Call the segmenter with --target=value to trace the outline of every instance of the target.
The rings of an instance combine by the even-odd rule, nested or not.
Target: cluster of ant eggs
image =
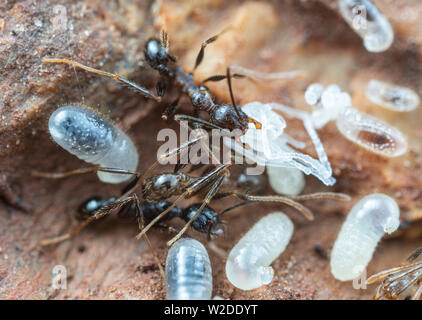
[[[394,32],[391,25],[387,19],[370,0],[339,0],[338,3],[340,12],[344,19],[363,40],[365,48],[370,52],[381,52],[387,50],[392,44],[394,40]]]
[[[331,272],[336,279],[343,281],[347,281],[355,279],[361,275],[371,260],[374,252],[378,243],[385,233],[389,234],[395,231],[399,227],[400,221],[400,211],[396,201],[387,195],[374,193],[366,196],[353,206],[341,228],[332,250],[330,263],[331,267]]]
[[[285,249],[289,243],[292,235],[294,227],[292,222],[284,213],[276,212],[268,215],[259,220],[239,241],[230,252],[225,267],[227,278],[234,286],[243,290],[251,290],[270,283],[273,279],[274,271],[270,265]]]
[[[48,126],[50,134],[54,141],[64,149],[84,161],[104,167],[120,169],[131,171],[136,171],[139,158],[137,150],[133,142],[124,132],[102,117],[95,113],[85,108],[75,105],[67,105],[59,108],[50,116]],[[98,172],[97,175],[102,182],[109,183],[120,183],[130,179],[132,175],[124,174],[118,174],[103,172]]]
[[[407,112],[415,110],[419,106],[420,102],[419,96],[412,90],[405,87],[392,84],[377,80],[372,80],[367,84],[366,91],[366,95],[369,100],[375,104],[384,108],[399,112]]]
[[[210,260],[207,252],[204,246],[197,240],[190,238],[182,238],[173,244],[169,250],[166,262],[165,272],[166,274],[166,296],[168,300],[210,300],[212,293],[212,274]]]

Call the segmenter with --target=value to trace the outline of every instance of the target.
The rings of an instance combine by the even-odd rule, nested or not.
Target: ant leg
[[[413,261],[419,257],[422,253],[422,247],[421,247],[417,249],[407,258],[407,262],[409,262]]]
[[[230,165],[221,165],[205,176],[199,179],[187,187],[186,191],[182,194],[174,201],[172,205],[168,207],[165,211],[162,212],[149,223],[135,238],[140,239],[143,235],[145,233],[163,217],[173,208],[175,207],[180,200],[187,198],[207,185],[210,181],[213,178]]]
[[[194,72],[201,63],[203,61],[205,48],[210,44],[216,41],[220,35],[221,36],[224,33],[228,31],[230,28],[231,27],[226,27],[226,28],[216,35],[208,39],[201,44],[201,47],[199,52],[196,58],[195,65],[193,70]]]
[[[231,65],[226,68],[239,72],[240,73],[235,73],[231,75],[232,78],[243,79],[247,78],[250,80],[259,80],[264,81],[279,80],[295,78],[295,77],[303,75],[303,71],[297,70],[299,71],[282,72],[272,73],[268,73],[260,72],[245,68],[240,66]],[[204,80],[203,83],[210,81],[214,82],[223,80],[228,77],[225,75],[214,75]]]
[[[168,233],[178,234],[179,232],[180,231],[175,228],[170,226],[162,223],[159,223],[155,224],[154,228],[159,229],[166,231],[170,232]]]
[[[421,298],[422,294],[422,281],[419,285],[419,286],[415,293],[412,295],[411,300],[419,300]]]
[[[123,169],[113,168],[95,166],[93,167],[86,167],[65,172],[42,172],[35,170],[31,171],[32,176],[45,178],[52,179],[59,179],[68,177],[74,175],[89,173],[95,173],[99,171],[102,172],[121,174],[125,174],[139,176],[138,172],[131,171]]]
[[[161,97],[156,95],[150,91],[116,74],[111,73],[89,67],[75,61],[67,59],[57,58],[43,58],[42,61],[52,63],[62,63],[67,64],[78,67],[87,71],[98,74],[108,77],[112,78],[128,86],[138,92],[149,98],[151,98],[158,102],[161,102]]]
[[[280,202],[288,205],[294,208],[303,214],[307,219],[311,221],[314,220],[314,216],[312,212],[307,208],[301,204],[295,201],[288,197],[278,196],[257,196],[245,194],[237,193],[232,193],[232,195],[237,197],[240,199],[244,200],[248,200],[260,202]]]
[[[311,211],[307,208],[301,204],[296,201],[301,201],[319,199],[331,199],[341,201],[347,201],[351,200],[350,196],[341,193],[325,192],[317,193],[293,197],[273,196],[258,196],[246,194],[236,193],[231,194],[243,200],[249,200],[255,202],[281,202],[293,207],[299,211],[308,219],[312,221],[314,217]]]
[[[170,116],[174,114],[179,106],[179,101],[181,97],[181,94],[179,94],[177,98],[166,108],[162,114],[162,119],[167,120]]]
[[[295,196],[288,197],[291,199],[297,201],[302,201],[320,199],[330,199],[340,201],[349,201],[352,199],[349,195],[341,193],[331,192],[319,192],[315,193]]]
[[[170,246],[169,247],[181,237],[186,231],[193,222],[199,215],[205,206],[209,204],[213,197],[217,192],[220,187],[226,176],[226,175],[223,170],[220,177],[215,181],[204,200],[202,204],[198,210],[193,216],[185,225],[179,233],[169,241],[167,242],[167,246]]]
[[[69,239],[77,234],[90,223],[95,220],[99,219],[110,214],[112,210],[119,208],[124,205],[133,201],[134,201],[134,197],[132,196],[120,200],[116,200],[116,201],[108,205],[97,210],[93,216],[91,216],[84,221],[79,224],[79,225],[69,232],[61,236],[40,241],[40,246],[45,246],[62,242]]]
[[[143,213],[138,196],[134,193],[133,198],[135,202],[136,213],[139,229],[142,230],[144,226],[144,218]],[[157,264],[163,279],[165,282],[165,273],[160,261],[155,251],[152,246],[151,242],[146,234],[144,234],[144,239],[148,246]]]

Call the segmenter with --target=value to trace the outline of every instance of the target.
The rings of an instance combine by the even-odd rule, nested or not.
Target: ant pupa
[[[407,112],[415,110],[419,106],[420,102],[419,96],[412,90],[408,88],[402,86],[398,86],[393,84],[373,79],[367,84],[366,91],[366,97],[372,102],[377,105],[385,108],[391,110],[398,112]]]
[[[404,154],[407,150],[407,141],[403,134],[396,128],[374,117],[359,111],[351,106],[351,96],[346,92],[342,92],[340,88],[336,85],[331,85],[324,89],[320,84],[316,83],[309,86],[305,93],[305,101],[315,108],[310,115],[306,112],[300,112],[302,116],[309,119],[310,125],[317,129],[324,127],[330,121],[336,121],[337,128],[344,137],[350,141],[374,153],[387,157],[396,157]]]
[[[139,157],[138,152],[133,142],[125,133],[108,121],[99,115],[85,108],[74,105],[67,105],[61,107],[54,111],[49,120],[48,125],[50,134],[54,141],[64,149],[84,161],[104,167],[118,168],[129,171],[136,171]],[[132,176],[125,174],[113,174],[102,171],[97,172],[98,177],[102,182],[109,183],[120,183],[128,180]]]
[[[290,168],[278,167],[267,166],[266,169],[269,179],[269,183],[273,190],[279,194],[291,196],[295,196],[300,194],[303,190],[306,183],[305,178],[303,172],[298,169],[294,168]]]
[[[274,271],[270,265],[285,249],[289,243],[292,235],[294,227],[292,222],[284,213],[276,212],[268,215],[258,221],[238,242],[230,252],[227,260],[225,269],[227,278],[234,286],[243,290],[251,290],[270,283],[273,279]]]
[[[370,284],[381,281],[381,284],[377,287],[377,292],[374,298],[377,299],[383,298],[392,299],[396,299],[404,292],[410,288],[415,287],[413,294],[409,298],[416,301],[422,297],[422,261],[413,262],[422,254],[422,247],[411,254],[411,255],[406,261],[406,263],[398,267],[382,271],[372,276],[367,279],[367,284]]]
[[[364,43],[364,47],[370,52],[380,52],[385,51],[390,48],[394,40],[394,32],[391,25],[387,19],[370,0],[339,0],[338,3],[340,12],[344,19],[360,37],[362,37]]]
[[[169,250],[166,262],[165,273],[166,271],[166,298],[169,300],[210,300],[212,295],[212,275],[210,259],[204,246],[199,241],[189,238],[182,238],[174,243]]]
[[[343,281],[348,281],[359,277],[371,260],[376,247],[378,243],[385,233],[389,234],[395,231],[399,227],[400,221],[400,211],[396,201],[387,195],[374,193],[366,196],[354,205],[343,224],[332,249],[330,261],[331,268],[331,272],[336,279]]]
[[[314,128],[306,122],[308,118],[302,117],[305,127],[314,145],[319,159],[315,159],[308,155],[299,152],[290,147],[289,145],[299,148],[304,148],[305,144],[292,138],[284,132],[286,125],[286,121],[277,111],[285,112],[286,110],[296,112],[297,110],[275,103],[250,102],[241,108],[246,114],[260,122],[262,126],[260,130],[254,130],[251,127],[247,133],[239,139],[243,142],[248,144],[252,150],[248,150],[232,143],[231,139],[227,137],[223,138],[224,143],[233,147],[235,152],[239,153],[261,165],[269,167],[279,167],[296,168],[307,174],[311,174],[318,178],[326,185],[333,185],[336,181],[332,176],[332,169],[324,150],[323,146]]]

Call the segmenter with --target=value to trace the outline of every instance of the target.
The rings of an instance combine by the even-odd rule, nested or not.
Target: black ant
[[[420,299],[422,295],[422,261],[412,262],[422,254],[422,247],[414,251],[402,266],[382,271],[374,275],[367,279],[367,284],[371,284],[380,281],[382,281],[378,287],[374,299],[378,299],[385,297],[388,299],[395,299],[407,289],[413,286],[417,286],[416,291],[411,295],[410,299],[415,300]]]
[[[137,187],[142,186],[143,199],[148,202],[157,202],[162,200],[166,200],[173,196],[178,196],[175,201],[152,219],[148,225],[137,235],[137,239],[141,239],[152,226],[158,222],[174,208],[180,200],[192,197],[200,192],[206,192],[206,195],[201,205],[195,213],[189,220],[184,227],[175,237],[168,242],[169,247],[179,239],[215,196],[219,198],[227,196],[233,196],[245,201],[254,202],[280,202],[295,208],[303,214],[308,220],[313,220],[313,215],[311,211],[297,201],[326,198],[340,200],[350,200],[349,196],[339,193],[325,192],[293,197],[275,196],[265,196],[245,194],[234,191],[226,192],[218,192],[224,181],[231,174],[228,170],[231,164],[221,164],[217,165],[210,171],[199,177],[195,177],[181,172],[170,172],[158,174],[147,177],[150,172],[160,161],[156,161],[142,176],[138,173],[120,169],[97,167],[82,168],[80,169],[62,173],[45,173],[33,172],[33,175],[50,178],[60,178],[75,174],[100,171],[110,173],[135,175],[135,178],[127,185],[123,191],[123,195],[108,205],[98,210],[75,229],[69,233],[52,241],[57,242],[63,239],[67,239],[78,232],[90,222],[109,214],[109,212],[126,204],[135,201],[139,207],[139,211],[142,211],[140,203],[136,195],[135,191]],[[165,156],[177,154],[183,147],[179,147],[169,152]]]
[[[203,85],[198,85],[194,82],[193,73],[185,73],[182,68],[176,65],[176,57],[169,52],[169,45],[167,33],[163,30],[161,33],[161,39],[151,38],[146,42],[144,50],[145,59],[150,67],[158,71],[161,77],[157,84],[157,95],[150,91],[116,74],[110,73],[89,67],[72,60],[57,58],[43,58],[42,62],[63,63],[78,67],[88,71],[112,78],[136,90],[148,98],[151,98],[158,102],[161,101],[165,90],[166,82],[174,84],[179,89],[179,95],[175,101],[168,106],[161,116],[166,119],[175,112],[182,94],[186,94],[189,98],[193,106],[196,111],[206,111],[209,115],[209,122],[195,117],[181,115],[177,115],[175,119],[195,122],[211,128],[233,131],[240,130],[241,134],[245,134],[248,128],[248,123],[254,123],[257,129],[261,128],[261,124],[246,115],[235,103],[231,82],[231,78],[243,78],[247,76],[239,74],[231,75],[230,70],[233,67],[227,67],[225,76],[219,75],[211,77],[203,81],[219,81],[227,78],[232,104],[215,104],[208,88]],[[206,46],[211,43],[217,40],[220,35],[229,29],[225,29],[221,33],[214,36],[202,43],[201,48],[196,59],[194,70],[200,65],[203,59]]]

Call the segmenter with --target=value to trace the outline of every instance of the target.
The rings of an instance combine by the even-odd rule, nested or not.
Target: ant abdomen
[[[128,136],[122,131],[111,123],[95,113],[91,111],[81,107],[73,105],[69,105],[58,108],[52,115],[49,120],[49,130],[54,141],[67,151],[84,161],[105,167],[122,169],[130,171],[136,171],[139,157],[136,147]],[[120,183],[126,181],[131,178],[131,175],[123,174],[118,174],[98,171],[97,174],[100,180],[107,183]]]

